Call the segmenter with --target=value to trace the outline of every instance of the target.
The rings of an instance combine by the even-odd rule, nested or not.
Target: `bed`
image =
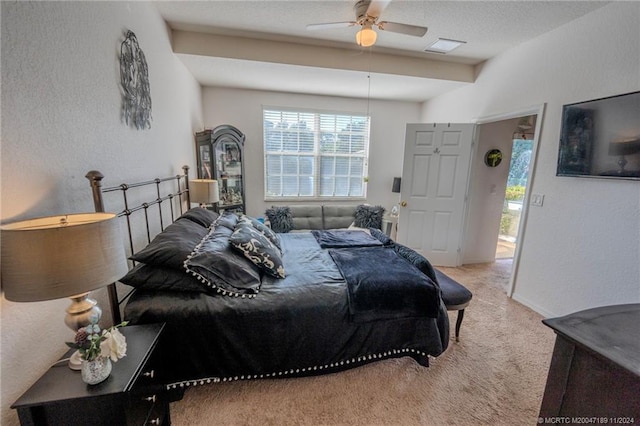
[[[161,345],[164,365],[162,381],[170,389],[236,380],[306,376],[336,372],[382,359],[409,356],[421,365],[428,366],[430,356],[438,356],[448,347],[449,322],[433,269],[427,260],[412,250],[394,242],[378,231],[321,231],[275,235],[251,217],[225,213],[219,214],[199,207],[188,209],[188,169],[184,171],[182,187],[178,178],[179,211],[174,214],[175,193],[162,197],[158,189],[157,199],[170,200],[171,222],[152,238],[147,228],[147,243],[143,249],[134,249],[130,216],[135,209],[128,207],[120,214],[126,219],[133,267],[121,281],[134,289],[121,299],[113,288],[114,318],[124,298],[124,318],[132,324],[166,322]],[[136,185],[126,184],[102,190],[99,179],[92,181],[96,210],[104,210],[102,195],[105,191],[128,190]],[[151,203],[143,203],[146,217]],[[157,178],[150,184],[159,185]]]

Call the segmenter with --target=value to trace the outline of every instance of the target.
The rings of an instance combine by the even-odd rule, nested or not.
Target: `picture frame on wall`
[[[558,170],[558,174],[563,175],[584,175],[589,174],[591,167],[591,161],[593,138],[593,111],[578,106],[574,107],[569,106],[563,110],[562,129],[560,144]]]

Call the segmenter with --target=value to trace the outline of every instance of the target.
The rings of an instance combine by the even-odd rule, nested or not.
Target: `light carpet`
[[[452,334],[457,312],[449,312],[452,329],[450,346],[441,356],[431,359],[431,366],[425,369],[410,358],[384,360],[343,372],[322,376],[288,379],[244,381],[208,385],[188,389],[182,400],[171,404],[172,420],[175,425],[529,425],[536,424],[554,342],[554,333],[542,324],[540,315],[507,297],[505,292],[511,267],[510,260],[501,260],[494,263],[440,269],[473,291],[473,298],[466,310],[459,342],[455,342]]]

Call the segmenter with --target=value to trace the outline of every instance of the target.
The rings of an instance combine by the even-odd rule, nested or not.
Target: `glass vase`
[[[110,357],[99,357],[92,361],[81,360],[81,373],[82,379],[86,384],[94,385],[102,382],[110,375],[112,368]]]

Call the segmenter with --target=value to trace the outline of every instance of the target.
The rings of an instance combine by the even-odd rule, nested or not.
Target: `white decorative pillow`
[[[229,240],[232,247],[238,250],[248,259],[269,275],[278,278],[285,278],[285,272],[282,261],[282,256],[280,250],[262,233],[253,227],[250,222],[241,221],[237,224],[235,229]]]

